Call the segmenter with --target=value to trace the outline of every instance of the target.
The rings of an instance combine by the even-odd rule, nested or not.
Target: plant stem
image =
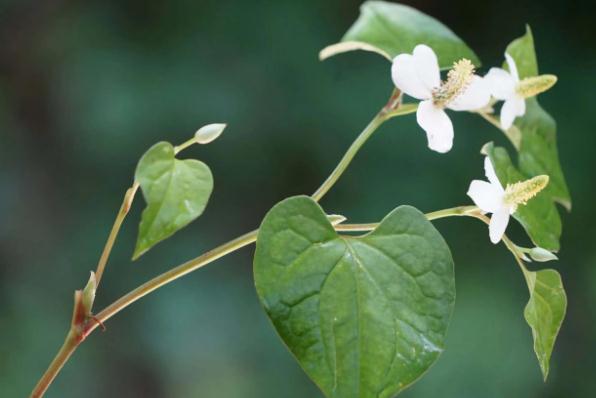
[[[54,379],[75,350],[77,349],[78,343],[72,331],[69,331],[64,343],[42,377],[38,382],[30,396],[32,398],[39,398],[43,396]]]
[[[442,218],[454,216],[463,216],[471,214],[479,210],[476,206],[459,206],[428,213],[424,216],[430,221]],[[363,223],[361,224],[339,224],[334,227],[337,232],[364,232],[371,231],[378,227],[380,223]]]
[[[96,286],[99,286],[100,281],[108,261],[112,249],[120,229],[125,218],[129,211],[136,192],[139,187],[139,183],[136,182],[126,191],[119,211],[117,215],[110,233],[100,258],[95,272],[96,278]]]
[[[383,122],[384,120],[384,115],[381,111],[371,121],[351,145],[340,161],[330,175],[316,191],[312,196],[313,199],[318,202],[333,186],[345,171],[358,151]]]
[[[519,151],[521,143],[521,133],[519,129],[513,124],[508,130],[502,129],[500,122],[494,115],[484,112],[475,112],[479,115],[484,119],[497,128],[502,131],[516,149]]]
[[[390,103],[379,112],[359,135],[351,145],[335,168],[329,176],[311,197],[318,202],[334,185],[339,179],[345,171],[359,150],[378,128],[385,121],[393,117],[404,115],[415,112],[418,105],[410,104],[402,105],[394,101],[394,96],[391,97]],[[392,106],[399,106],[395,109],[392,109]]]
[[[506,247],[512,254],[521,270],[525,279],[531,294],[532,290],[530,286],[529,273],[522,259],[522,254],[519,253],[517,247],[511,240],[508,236],[504,234],[502,240]],[[490,219],[484,215],[478,212],[466,214],[482,221],[487,225],[491,224],[490,223]]]
[[[192,138],[186,141],[181,144],[174,147],[174,154],[176,155],[181,151],[197,143],[196,138],[193,136]]]
[[[254,230],[219,246],[205,253],[154,278],[128,293],[95,315],[95,322],[89,322],[83,333],[83,337],[87,336],[98,326],[126,307],[144,296],[173,281],[208,264],[226,255],[250,244],[256,241],[258,230]]]

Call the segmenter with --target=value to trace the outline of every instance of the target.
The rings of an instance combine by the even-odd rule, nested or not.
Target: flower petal
[[[436,55],[432,49],[426,45],[423,44],[415,46],[413,54],[414,61],[418,75],[420,79],[426,87],[430,91],[440,86],[441,80],[440,71]]]
[[[525,112],[525,99],[515,96],[505,101],[501,109],[500,119],[501,123],[501,127],[506,130],[512,126],[514,119],[518,116],[523,116]]]
[[[492,162],[488,156],[486,156],[484,161],[484,165],[485,175],[491,184],[496,186],[501,189],[499,190],[504,193],[504,189],[497,176],[493,166]]]
[[[394,58],[391,71],[392,75],[392,79],[396,87],[409,96],[422,100],[431,98],[432,92],[420,78],[417,69],[417,65],[412,55],[408,54],[400,54]]]
[[[496,212],[502,205],[503,192],[500,186],[496,186],[488,182],[479,180],[472,181],[468,190],[467,194],[482,211],[492,213]]]
[[[482,77],[474,75],[470,83],[463,93],[458,96],[451,102],[447,105],[450,109],[458,111],[476,110],[486,107],[490,100],[491,94],[488,86]]]
[[[491,68],[488,73],[484,78],[493,97],[499,100],[506,100],[510,98],[514,95],[516,82],[510,73],[500,68]]]
[[[491,242],[495,244],[499,242],[504,234],[508,224],[510,216],[510,209],[506,206],[501,206],[492,216],[489,225],[489,234]]]
[[[428,143],[428,147],[432,150],[442,153],[448,152],[452,148],[453,140],[453,126],[450,119],[443,109],[436,107],[431,100],[421,101],[418,107],[417,114],[417,123],[423,128],[427,134]]]
[[[514,60],[508,53],[505,53],[505,56],[508,67],[511,74],[514,79],[515,82],[519,82],[519,76],[515,61]]]

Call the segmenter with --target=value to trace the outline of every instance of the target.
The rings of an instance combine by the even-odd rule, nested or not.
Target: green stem
[[[191,146],[196,143],[196,138],[193,136],[192,138],[186,141],[181,144],[174,147],[174,154],[176,155],[181,151]]]
[[[510,141],[514,147],[518,150],[520,149],[521,141],[521,133],[519,129],[515,125],[511,126],[508,130],[502,128],[499,120],[492,114],[484,112],[477,112],[477,114],[494,126],[503,132]]]
[[[319,201],[333,186],[338,180],[347,168],[358,151],[383,122],[385,119],[383,112],[379,112],[360,134],[352,144],[342,158],[330,175],[316,191],[312,196],[315,201]]]
[[[311,197],[318,202],[334,185],[339,179],[345,171],[357,153],[366,142],[378,128],[382,123],[391,118],[408,114],[415,112],[417,108],[417,104],[404,104],[395,109],[384,107],[371,121],[351,145],[335,168],[329,176]]]
[[[108,261],[112,249],[120,229],[125,218],[129,211],[136,192],[140,186],[136,181],[126,192],[122,203],[113,225],[98,263],[95,274],[96,276],[96,287],[99,286],[100,281]]]
[[[32,398],[39,398],[43,396],[54,379],[75,350],[77,349],[78,343],[72,332],[70,330],[64,343],[42,377],[38,382],[30,396]]]
[[[530,277],[529,272],[526,267],[524,263],[522,258],[523,254],[518,251],[518,247],[511,240],[508,236],[504,234],[502,240],[506,247],[513,255],[527,283],[531,294],[530,281]],[[482,221],[487,225],[491,224],[490,223],[490,219],[484,215],[478,212],[466,214]]]
[[[250,244],[256,241],[258,230],[254,230],[219,246],[205,253],[154,278],[128,293],[94,316],[94,322],[88,323],[83,335],[85,337],[98,327],[98,326],[126,307],[144,296],[173,281],[210,263],[224,256]]]

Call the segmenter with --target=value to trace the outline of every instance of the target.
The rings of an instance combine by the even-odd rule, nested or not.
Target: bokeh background
[[[103,280],[95,308],[101,308],[145,280],[257,226],[269,207],[287,196],[314,192],[354,138],[384,102],[392,89],[388,63],[374,54],[352,53],[320,63],[316,55],[322,47],[338,40],[358,15],[359,0],[204,1],[180,0],[25,1],[1,0],[0,9],[0,397],[25,397],[62,343],[71,314],[73,289],[82,287],[95,265],[124,191],[131,182],[137,158],[158,139],[181,143],[201,125],[213,122],[230,123],[222,138],[207,147],[194,147],[183,154],[207,161],[215,174],[216,187],[208,209],[200,219],[132,264],[130,259],[143,200],[137,201],[124,227]],[[540,98],[543,105],[558,120],[560,157],[575,204],[572,213],[561,211],[565,225],[559,262],[550,265],[561,271],[569,298],[569,310],[553,355],[550,380],[544,385],[532,348],[531,332],[521,315],[529,294],[514,261],[503,247],[490,245],[485,225],[464,218],[435,222],[451,246],[456,263],[458,298],[444,353],[428,374],[401,396],[410,397],[587,397],[596,395],[596,224],[596,128],[594,102],[596,33],[591,2],[525,1],[474,2],[429,0],[405,2],[445,22],[477,51],[485,65],[500,64],[506,43],[523,34],[526,21],[533,26],[541,71],[559,75],[559,84]],[[75,354],[46,396],[50,397],[196,397],[209,398],[322,397],[280,342],[256,299],[251,270],[252,247],[235,253],[150,295],[110,320],[105,333],[94,333]],[[456,147],[445,156],[430,152],[413,116],[390,121],[373,137],[323,203],[328,212],[346,214],[353,222],[375,221],[401,203],[413,204],[425,212],[470,202],[465,194],[470,179],[482,177],[481,145],[490,140],[509,146],[502,134],[472,114],[456,114]],[[527,239],[513,226],[516,241],[528,244]]]

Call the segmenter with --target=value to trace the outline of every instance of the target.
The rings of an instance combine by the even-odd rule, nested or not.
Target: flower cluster
[[[437,56],[429,46],[421,44],[415,47],[412,54],[401,54],[394,58],[391,71],[394,84],[402,92],[421,101],[417,110],[417,122],[427,134],[428,145],[431,150],[442,153],[448,152],[452,148],[454,135],[453,125],[445,110],[462,111],[487,111],[496,100],[503,101],[500,114],[501,129],[507,130],[512,127],[515,118],[523,116],[526,110],[525,100],[547,90],[555,84],[557,78],[552,75],[544,75],[520,79],[515,61],[509,54],[505,53],[508,70],[494,67],[483,77],[476,74],[473,64],[466,59],[455,62],[451,70],[447,73],[446,80],[442,81]],[[489,226],[489,233],[492,243],[500,242],[511,216],[517,209],[519,205],[524,205],[548,184],[549,176],[543,175],[503,187],[496,174],[490,159],[486,156],[484,165],[487,181],[473,180],[467,193],[482,212],[492,214]]]
[[[417,122],[427,134],[429,148],[440,153],[448,152],[452,148],[454,134],[452,122],[444,109],[459,111],[479,111],[491,105],[491,98],[504,101],[501,111],[501,127],[506,130],[512,126],[514,119],[525,115],[525,99],[536,95],[552,87],[556,81],[556,77],[552,75],[543,75],[520,80],[515,62],[509,54],[505,53],[505,57],[509,71],[499,68],[491,68],[487,75],[483,77],[477,75],[471,62],[466,59],[455,62],[445,81],[441,81],[440,69],[436,54],[428,45],[420,44],[415,47],[412,54],[400,54],[394,58],[391,72],[394,85],[404,93],[421,101],[417,111]]]

